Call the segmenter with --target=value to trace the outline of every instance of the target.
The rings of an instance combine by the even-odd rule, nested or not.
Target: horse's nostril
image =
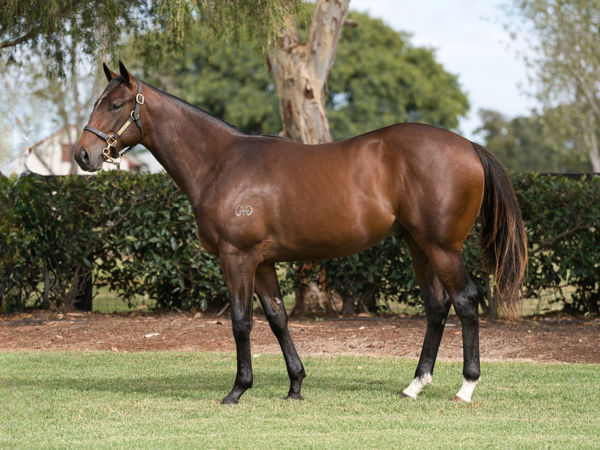
[[[80,155],[81,161],[86,164],[88,164],[90,161],[90,157],[86,149],[84,148],[81,149]]]

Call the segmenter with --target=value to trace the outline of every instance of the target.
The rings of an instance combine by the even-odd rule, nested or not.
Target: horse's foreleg
[[[220,257],[223,274],[226,282],[230,297],[232,326],[237,352],[237,372],[233,388],[229,394],[222,400],[221,404],[237,404],[242,394],[252,386],[253,380],[250,346],[250,334],[252,327],[252,302],[254,283],[254,275],[256,266],[252,259],[246,255],[228,255]]]
[[[415,273],[423,294],[427,318],[427,328],[419,360],[413,381],[403,392],[403,396],[415,399],[425,386],[432,381],[433,371],[451,302],[449,297],[436,276],[426,256],[413,240],[409,236],[406,240],[412,257]]]
[[[287,398],[292,399],[302,399],[300,392],[302,382],[305,376],[305,371],[301,361],[298,355],[288,329],[288,320],[287,315],[282,298],[274,264],[260,265],[256,270],[255,285],[255,289],[271,328],[281,347],[284,357],[290,381],[290,387]]]

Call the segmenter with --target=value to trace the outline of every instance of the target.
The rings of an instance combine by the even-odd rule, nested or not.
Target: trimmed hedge
[[[140,295],[156,300],[157,307],[189,309],[194,308],[206,309],[209,302],[216,305],[227,302],[227,294],[217,261],[202,249],[196,235],[196,227],[189,203],[166,174],[152,175],[137,175],[121,172],[106,172],[94,177],[71,176],[48,178],[30,175],[15,179],[0,178],[0,198],[4,199],[0,212],[0,308],[5,311],[18,310],[33,302],[34,307],[46,305],[61,310],[70,310],[91,276],[95,287],[107,286],[125,300]]]
[[[600,315],[600,175],[591,175],[575,178],[565,176],[531,175],[520,174],[511,177],[526,225],[529,242],[529,261],[524,288],[524,297],[538,297],[542,291],[551,290],[554,294],[550,301],[563,303],[567,311]]]
[[[17,179],[0,177],[0,311],[22,310],[26,305],[53,307],[60,310],[70,310],[92,276],[95,287],[106,286],[126,300],[140,294],[156,300],[158,307],[205,310],[210,304],[217,307],[226,302],[227,294],[216,259],[203,251],[196,236],[196,227],[188,201],[166,174],[137,175],[121,172],[106,172],[94,177],[71,176],[50,178],[28,175]],[[530,262],[524,285],[525,297],[536,297],[550,294],[550,300],[562,303],[569,311],[599,315],[600,311],[600,234],[598,228],[600,219],[600,177],[592,176],[575,179],[562,176],[543,176],[532,174],[514,174],[512,178],[526,224],[529,241]],[[414,279],[409,254],[401,240],[392,237],[360,254],[324,262],[329,288],[337,290],[349,304],[374,310],[384,308],[392,301],[420,304],[419,289]],[[476,226],[465,248],[465,258],[476,282],[484,293],[489,294],[490,278],[480,269]],[[290,264],[285,285],[297,283],[295,266]],[[317,281],[321,271],[315,271],[313,278]]]

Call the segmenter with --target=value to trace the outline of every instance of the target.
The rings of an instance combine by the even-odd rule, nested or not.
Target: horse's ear
[[[110,70],[106,64],[106,63],[103,62],[103,69],[106,77],[109,82],[115,77],[117,76],[117,74]]]
[[[130,75],[124,64],[119,59],[119,65],[120,75],[123,80],[123,81],[125,84],[129,84],[130,82]]]

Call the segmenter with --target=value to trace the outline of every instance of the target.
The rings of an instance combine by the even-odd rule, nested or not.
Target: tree
[[[299,0],[261,0],[259,8],[253,0],[222,0],[218,2],[211,0],[61,0],[45,1],[31,0],[3,0],[0,10],[0,47],[2,57],[12,62],[27,55],[46,55],[52,63],[51,69],[63,75],[62,64],[71,58],[67,37],[83,44],[84,55],[93,56],[105,53],[114,54],[123,42],[124,34],[139,33],[154,29],[166,30],[166,44],[183,44],[187,27],[199,17],[210,26],[211,37],[228,37],[233,34],[238,40],[251,35],[272,36],[280,27],[283,17],[288,15],[296,9]],[[223,30],[229,31],[226,36]]]
[[[483,125],[475,132],[483,137],[486,146],[491,149],[507,169],[515,171],[562,172],[583,172],[591,169],[589,161],[578,149],[578,143],[569,137],[572,134],[568,128],[562,127],[562,134],[548,125],[555,120],[552,115],[563,115],[564,111],[549,110],[544,113],[532,112],[531,116],[520,116],[509,119],[497,111],[484,109],[478,111]]]
[[[99,50],[114,50],[120,41],[114,37],[120,35],[122,29],[131,26],[137,11],[149,13],[143,0],[104,0],[100,1],[82,0],[56,0],[50,1],[22,0],[4,0],[0,13],[0,47],[2,57],[7,61],[13,62],[20,61],[28,55],[46,55],[51,63],[51,70],[63,74],[62,65],[71,59],[70,42],[82,42],[86,54],[94,56]]]
[[[322,143],[332,141],[325,106],[327,81],[335,59],[345,17],[348,10],[349,0],[317,0],[305,42],[303,42],[294,16],[288,15],[285,19],[286,25],[278,39],[270,41],[268,58],[270,70],[273,74],[279,97],[280,113],[282,120],[282,135],[295,141],[310,144]]]
[[[379,20],[357,12],[350,12],[349,17],[357,26],[344,28],[338,51],[338,57],[329,81],[328,114],[336,138],[349,137],[397,122],[408,121],[423,122],[447,128],[457,128],[460,115],[466,114],[469,108],[467,97],[461,90],[456,76],[447,72],[435,59],[433,49],[411,46],[409,35],[394,30]]]
[[[527,36],[536,56],[526,61],[534,71],[534,78],[537,83],[537,97],[547,107],[554,108],[562,104],[562,109],[555,110],[555,114],[545,116],[545,120],[555,119],[550,126],[559,131],[565,124],[573,128],[575,136],[581,137],[581,144],[588,156],[594,171],[600,172],[600,155],[597,131],[600,125],[600,41],[597,36],[600,29],[600,2],[596,0],[512,0],[509,12],[519,20],[509,25],[517,36]]]
[[[456,76],[448,73],[436,62],[433,50],[411,46],[409,36],[388,27],[381,20],[372,18],[365,14],[350,11],[347,18],[357,26],[344,27],[337,51],[338,56],[330,74],[325,105],[333,139],[342,139],[398,122],[407,121],[420,121],[452,129],[458,125],[458,118],[468,110],[468,102],[458,83]],[[145,62],[145,55],[154,54],[155,42],[160,39],[151,34],[131,40],[123,49],[125,57],[147,81],[204,109],[250,134],[271,134],[279,132],[282,128],[278,107],[278,98],[273,79],[261,54],[252,51],[258,43],[247,41],[225,47],[211,49],[201,41],[203,24],[196,24],[188,32],[189,39],[201,43],[182,52],[173,52],[149,63]],[[306,33],[305,27],[300,26],[300,33]]]

